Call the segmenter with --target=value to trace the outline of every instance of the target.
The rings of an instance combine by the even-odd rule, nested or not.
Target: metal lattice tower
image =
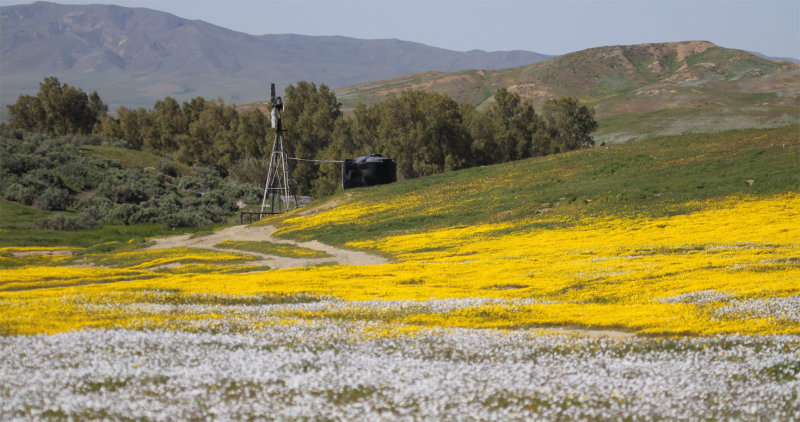
[[[292,192],[290,184],[288,163],[284,147],[284,140],[281,115],[283,108],[283,104],[281,98],[275,96],[275,85],[271,83],[271,95],[272,107],[271,116],[272,126],[276,131],[271,154],[267,178],[265,185],[261,209],[263,215],[268,201],[270,202],[270,213],[276,213],[286,212],[297,208],[297,201],[296,197]]]

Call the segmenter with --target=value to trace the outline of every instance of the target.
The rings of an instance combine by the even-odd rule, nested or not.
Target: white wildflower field
[[[0,337],[0,412],[5,420],[69,419],[158,420],[214,419],[339,420],[585,420],[627,419],[800,420],[800,335],[727,335],[667,338],[592,336],[524,329],[504,330],[471,328],[415,327],[366,319],[337,317],[288,319],[299,312],[322,313],[346,309],[355,313],[448,312],[475,305],[472,300],[369,302],[356,304],[325,300],[309,303],[265,304],[130,304],[128,310],[146,319],[148,314],[174,314],[170,329],[134,329],[82,330],[46,335]],[[755,304],[742,304],[737,312],[745,312]],[[186,315],[216,315],[192,320]]]

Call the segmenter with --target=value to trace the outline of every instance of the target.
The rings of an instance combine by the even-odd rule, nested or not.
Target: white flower
[[[615,339],[540,334],[523,330],[508,332],[474,329],[423,329],[410,336],[371,336],[371,331],[394,327],[374,322],[313,320],[306,324],[277,324],[239,332],[220,333],[177,331],[96,330],[47,335],[0,338],[0,412],[5,419],[34,420],[59,415],[75,419],[135,419],[164,420],[209,418],[222,419],[272,418],[282,420],[306,419],[375,420],[681,419],[748,419],[788,420],[798,417],[800,380],[797,363],[800,347],[799,336],[726,336],[672,339]],[[446,302],[412,306],[443,306]]]

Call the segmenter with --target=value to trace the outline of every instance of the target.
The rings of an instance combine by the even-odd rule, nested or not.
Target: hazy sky
[[[460,51],[479,49],[490,51],[520,49],[556,55],[593,47],[608,45],[695,40],[708,40],[724,47],[755,51],[771,56],[800,58],[800,0],[723,0],[703,1],[675,0],[664,1],[646,0],[635,1],[585,0],[474,1],[452,0],[405,1],[391,0],[356,1],[330,0],[315,1],[233,0],[128,0],[60,1],[56,3],[80,4],[97,3],[149,8],[168,12],[187,19],[198,19],[223,27],[255,35],[267,34],[340,35],[358,38],[395,38]],[[0,5],[20,4],[20,1],[0,0]]]

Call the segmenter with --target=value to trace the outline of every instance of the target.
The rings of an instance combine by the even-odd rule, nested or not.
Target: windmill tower
[[[276,133],[273,144],[261,208],[261,214],[272,214],[290,211],[297,208],[297,198],[291,191],[287,159],[284,147],[284,140],[281,115],[283,110],[283,105],[281,97],[276,97],[275,86],[274,82],[271,86],[271,124]],[[270,211],[265,212],[266,205],[269,201]]]

